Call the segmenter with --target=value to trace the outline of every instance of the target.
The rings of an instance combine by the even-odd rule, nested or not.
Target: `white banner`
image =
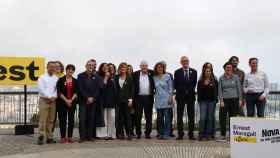
[[[236,118],[231,118],[230,122],[231,128],[231,158],[280,158],[280,120],[273,119],[249,118],[244,118],[234,117]]]

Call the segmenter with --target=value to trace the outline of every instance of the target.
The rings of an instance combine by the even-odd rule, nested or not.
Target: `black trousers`
[[[62,103],[59,105],[58,106],[58,115],[59,123],[61,138],[65,138],[66,136],[66,130],[67,132],[67,137],[72,138],[73,134],[74,122],[75,113],[76,109],[76,105],[72,105],[72,106],[70,109],[66,104]],[[68,125],[67,124],[67,119],[68,121]],[[67,129],[67,125],[68,127]]]
[[[96,109],[97,105],[94,103],[95,104],[90,104],[80,103],[79,110],[79,127],[80,139],[91,139],[95,137],[95,136],[96,129],[94,121],[95,122]]]
[[[116,137],[119,138],[120,136],[124,136],[124,134],[125,132],[127,136],[129,134],[128,130],[129,132],[128,126],[126,122],[124,122],[124,126],[126,127],[122,128],[119,128],[121,113],[120,108],[121,107],[117,106],[115,112],[115,121],[116,133]]]
[[[143,135],[142,134],[142,128],[141,130],[143,111],[144,111],[146,123],[146,128],[145,135],[150,135],[152,131],[152,123],[153,105],[153,95],[141,96],[140,95],[136,97],[136,103],[135,107],[136,113],[136,134],[139,136]]]
[[[136,108],[132,107],[130,107],[129,109],[130,111],[131,123],[131,127],[130,131],[131,129],[131,134],[134,134],[134,130],[136,129],[136,116],[135,112],[136,114],[135,109]],[[128,135],[127,131],[129,131],[126,123],[125,126],[126,135]],[[133,106],[135,105],[135,101],[133,104]]]
[[[186,97],[184,98],[178,98],[177,101],[177,121],[178,135],[179,137],[183,137],[184,135],[184,127],[183,118],[185,106],[187,105],[187,109],[188,123],[188,135],[189,137],[193,137],[194,125],[195,110],[194,105],[195,107],[195,101],[194,97]]]
[[[134,133],[134,131],[136,128],[136,116],[135,111],[134,113],[130,113],[131,119],[131,132]]]
[[[130,110],[128,106],[128,103],[119,103],[117,109],[117,113],[116,128],[117,137],[123,137],[124,135],[124,128],[126,131],[127,136],[131,136],[131,119]]]
[[[227,121],[229,124],[230,120],[230,117],[233,117],[238,115],[239,113],[239,100],[238,98],[234,98],[232,99],[223,99],[224,103],[224,107],[220,107],[219,118],[221,133],[222,136],[226,136],[226,129]],[[226,118],[229,116],[229,119]]]

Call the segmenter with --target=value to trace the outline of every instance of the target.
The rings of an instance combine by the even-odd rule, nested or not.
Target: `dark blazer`
[[[218,102],[218,83],[217,79],[213,78],[215,79],[208,84],[210,85],[204,85],[204,81],[200,80],[198,82],[197,88],[197,92],[198,102],[205,101],[214,101]]]
[[[122,89],[119,84],[119,80],[120,76],[118,74],[115,78],[116,89],[117,95],[117,103],[120,104],[126,103],[126,104],[128,103],[128,99],[133,99],[134,97],[134,85],[133,80],[131,76],[127,76],[123,86]]]
[[[135,95],[136,97],[139,93],[140,81],[139,83],[140,77],[140,72],[142,71],[138,70],[140,71],[136,71],[133,75],[134,83],[135,91]],[[155,86],[153,78],[153,72],[152,70],[148,70],[148,75],[150,86],[150,94],[153,95],[154,95],[155,91],[154,93],[155,89]]]
[[[189,79],[188,79],[184,76],[184,72],[183,68],[179,68],[181,69],[177,69],[174,74],[174,87],[176,91],[176,99],[185,99],[185,97],[189,97],[195,100],[195,90],[197,82],[197,72],[195,69],[189,68]]]
[[[57,86],[58,100],[61,104],[63,101],[63,103],[65,102],[61,99],[60,94],[62,94],[66,97],[67,97],[67,93],[66,80],[66,76],[64,76],[60,78],[59,79],[57,83]],[[72,78],[73,86],[72,90],[72,94],[78,94],[78,85],[77,78],[76,80],[73,76]],[[78,99],[74,100],[77,101],[77,100]]]
[[[102,83],[101,79],[97,73],[95,73],[90,76],[85,72],[78,74],[78,80],[77,78],[78,83],[79,91],[78,97],[79,95],[79,101],[82,103],[86,103],[88,97],[94,97],[94,98],[96,101],[99,100],[100,92],[102,86],[101,82]]]
[[[115,80],[111,79],[107,81],[107,84],[104,84],[101,89],[100,100],[101,104],[103,107],[104,108],[115,108],[116,106],[117,90],[116,83],[115,85]]]

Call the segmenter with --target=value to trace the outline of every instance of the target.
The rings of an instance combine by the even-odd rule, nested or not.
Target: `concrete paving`
[[[47,145],[47,144],[40,146],[36,144],[37,135],[26,136],[0,135],[0,157],[7,158],[56,158],[56,157],[60,158],[64,157],[71,158],[78,158],[82,157],[87,158],[174,158],[230,158],[230,147],[228,142],[204,141],[191,141],[186,139],[182,141],[177,141],[173,138],[166,140],[158,140],[154,137],[150,140],[143,139],[139,140],[134,139],[131,141],[111,140],[113,141],[98,140],[94,142],[78,143],[77,131],[75,131],[75,142],[72,144],[58,144]],[[55,133],[58,140],[58,130]]]

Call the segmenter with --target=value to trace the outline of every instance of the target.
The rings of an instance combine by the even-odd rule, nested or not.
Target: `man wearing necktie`
[[[187,69],[184,70],[184,75],[187,80],[189,80],[189,70]]]
[[[178,135],[177,140],[182,140],[184,135],[184,128],[183,117],[184,113],[185,105],[187,106],[188,124],[188,130],[189,128],[188,135],[190,140],[194,140],[195,139],[193,134],[194,126],[194,119],[195,113],[194,115],[195,109],[194,111],[195,99],[195,89],[197,82],[197,72],[196,70],[189,67],[189,58],[185,56],[183,56],[180,61],[182,66],[182,68],[177,69],[174,74],[174,87],[176,91],[177,111],[177,121]]]

